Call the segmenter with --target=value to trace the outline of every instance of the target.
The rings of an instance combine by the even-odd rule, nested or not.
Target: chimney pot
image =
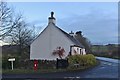
[[[77,31],[76,34],[82,34],[82,31]]]
[[[48,25],[50,23],[54,23],[55,24],[56,23],[56,19],[53,17],[54,13],[55,12],[51,12],[51,15],[48,19]]]
[[[74,32],[70,31],[72,32],[68,33],[72,36],[74,36]]]

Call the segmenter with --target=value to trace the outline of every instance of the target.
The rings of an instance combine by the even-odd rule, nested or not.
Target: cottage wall
[[[70,50],[70,46],[73,45],[77,45],[71,40],[69,40],[71,39],[67,37],[65,33],[60,30],[60,29],[56,27],[56,20],[53,16],[54,12],[51,12],[51,17],[48,18],[48,25],[41,33],[37,38],[37,39],[34,40],[30,47],[30,59],[33,60],[35,59],[40,60],[40,59],[45,60],[45,59],[48,60],[57,60],[55,59],[60,57],[57,55],[56,56],[52,54],[54,50],[56,50],[57,47],[62,47],[65,51],[63,58],[67,57],[69,54]],[[78,54],[81,54],[82,51],[82,54],[85,54],[85,50],[80,48],[78,50]],[[75,49],[77,49],[76,47]],[[81,53],[80,51],[81,49]]]
[[[41,59],[54,60],[52,59],[56,60],[55,59],[60,57],[52,55],[52,53],[57,47],[61,47],[64,48],[65,52],[64,58],[68,55],[70,50],[70,46],[74,44],[74,43],[67,38],[64,34],[65,33],[62,33],[59,29],[58,30],[54,24],[50,23],[46,29],[42,32],[36,40],[32,43],[30,49],[31,47],[30,51],[31,49],[30,53],[31,51],[30,55],[30,59]]]
[[[71,55],[77,55],[75,54],[85,55],[86,53],[84,48],[80,48],[80,47],[75,46],[71,48]]]

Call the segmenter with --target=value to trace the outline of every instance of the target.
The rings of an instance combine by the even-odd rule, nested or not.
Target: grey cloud
[[[117,43],[118,36],[116,36],[118,33],[118,23],[117,19],[112,17],[109,15],[102,13],[89,13],[91,14],[83,15],[78,15],[74,16],[76,15],[70,17],[66,19],[61,20],[57,21],[60,23],[58,23],[61,27],[62,28],[68,31],[72,31],[71,30],[75,31],[79,30],[83,31],[83,34],[90,39],[92,43],[101,43],[99,44],[104,43],[102,44],[111,43],[115,43],[115,42]]]

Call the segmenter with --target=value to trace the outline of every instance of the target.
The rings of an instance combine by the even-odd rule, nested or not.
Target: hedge
[[[73,65],[74,64],[78,64],[82,66],[91,66],[96,64],[97,62],[96,63],[96,58],[93,56],[95,55],[89,54],[85,55],[75,55],[71,56],[68,58],[69,64]]]

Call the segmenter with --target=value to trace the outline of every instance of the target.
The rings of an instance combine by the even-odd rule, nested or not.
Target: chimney
[[[82,35],[82,31],[78,31],[77,30],[76,35]]]
[[[74,36],[74,33],[71,31],[69,34],[69,35]]]
[[[55,24],[56,23],[56,19],[53,17],[54,13],[55,12],[51,12],[51,15],[48,19],[48,24],[53,23]]]

